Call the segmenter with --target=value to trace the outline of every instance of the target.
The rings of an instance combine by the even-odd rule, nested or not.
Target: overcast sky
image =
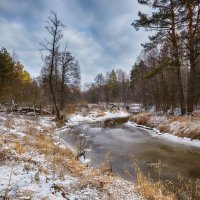
[[[129,73],[132,66],[136,60],[142,48],[140,44],[147,40],[147,34],[143,31],[136,32],[131,24],[137,17],[138,10],[141,10],[136,0],[49,0],[0,0],[0,45],[17,54],[21,62],[30,73],[34,77],[40,74],[40,71],[43,65],[39,51],[40,47],[39,43],[48,36],[44,28],[45,22],[50,14],[50,11],[55,11],[61,21],[65,24],[64,33],[63,44],[67,41],[70,50],[78,60],[81,68],[82,84],[93,81],[96,74],[100,72],[104,73],[113,69],[122,69]],[[144,12],[144,7],[141,8]]]

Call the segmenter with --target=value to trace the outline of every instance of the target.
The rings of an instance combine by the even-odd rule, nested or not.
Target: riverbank
[[[85,122],[89,123],[94,122],[99,122],[104,121],[110,119],[122,118],[129,117],[130,115],[129,113],[123,110],[122,109],[118,111],[112,112],[108,110],[109,111],[103,111],[105,112],[96,109],[96,110],[91,111],[87,114],[79,113],[68,116],[69,123],[73,124],[77,124],[81,122]]]
[[[77,160],[75,156],[67,147],[60,144],[59,137],[59,133],[61,130],[53,119],[52,117],[35,117],[5,114],[1,113],[0,120],[0,144],[1,148],[0,167],[0,198],[15,199],[98,199],[134,199],[136,200],[143,199],[138,193],[135,184],[116,177],[108,171],[104,170],[99,170],[87,167]]]
[[[136,126],[153,130],[150,134],[155,137],[159,137],[170,140],[176,142],[200,147],[200,113],[198,112],[194,113],[190,116],[168,116],[158,115],[155,113],[147,113],[143,113],[135,114],[130,117],[129,122],[127,125],[132,126]]]

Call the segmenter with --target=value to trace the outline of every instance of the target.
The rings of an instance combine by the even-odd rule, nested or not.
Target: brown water
[[[125,127],[117,128],[101,128],[98,124],[96,128],[90,125],[82,125],[78,127],[76,133],[87,134],[86,139],[90,140],[90,144],[91,152],[87,152],[86,156],[91,158],[93,166],[97,167],[105,160],[105,156],[109,151],[111,154],[112,166],[113,172],[129,180],[135,177],[134,168],[132,162],[132,158],[137,159],[138,164],[142,170],[146,175],[150,173],[152,178],[156,180],[158,179],[158,174],[155,169],[155,164],[160,160],[162,164],[161,177],[162,180],[171,180],[176,182],[178,171],[182,174],[185,179],[189,179],[193,180],[200,179],[200,148],[197,148],[181,144],[175,143],[165,140],[153,137],[149,135],[148,131],[140,128],[133,127],[129,128]],[[75,145],[77,138],[77,134],[62,133],[61,138],[71,145]],[[124,172],[128,170],[131,175],[131,177]]]

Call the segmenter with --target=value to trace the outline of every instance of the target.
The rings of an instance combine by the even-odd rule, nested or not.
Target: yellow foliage
[[[30,75],[25,69],[24,71],[24,67],[19,61],[16,66],[17,74],[17,75],[19,79],[22,83],[31,83],[31,80]]]
[[[22,82],[25,83],[31,83],[31,80],[30,75],[25,69],[22,74]]]

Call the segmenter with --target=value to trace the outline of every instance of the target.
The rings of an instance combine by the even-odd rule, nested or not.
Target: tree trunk
[[[176,72],[177,76],[177,80],[178,94],[179,103],[181,111],[181,115],[184,115],[186,113],[185,100],[183,89],[181,78],[180,65],[180,63],[177,67],[177,74]]]
[[[190,71],[188,83],[187,99],[187,111],[188,113],[192,113],[194,108],[194,101],[195,85],[195,77],[196,75],[194,65],[196,64],[193,64],[193,61],[190,61]]]
[[[50,89],[53,101],[56,112],[56,115],[57,119],[60,119],[60,112],[57,105],[56,100],[55,94],[54,93],[52,80],[52,76],[53,70],[51,65],[50,79],[49,77],[49,79]]]
[[[65,82],[65,69],[63,65],[62,74],[61,86],[60,97],[60,110],[62,111],[64,108],[64,90],[65,86],[64,88],[65,84],[64,86]]]
[[[180,71],[181,65],[179,57],[179,54],[178,41],[176,30],[175,20],[174,7],[174,1],[172,0],[170,0],[171,6],[171,13],[172,19],[171,17],[172,23],[172,28],[171,26],[172,32],[171,34],[172,38],[173,45],[174,51],[174,55],[175,61],[177,85],[178,90],[178,94],[179,104],[181,112],[181,115],[184,115],[186,113],[185,100],[183,89],[183,87],[181,77],[181,69]]]
[[[56,115],[57,119],[60,119],[60,112],[57,105],[56,100],[56,99],[53,87],[52,79],[54,66],[55,56],[56,53],[55,50],[56,34],[54,34],[53,43],[52,53],[51,58],[50,73],[49,79],[50,89],[54,105],[56,111]],[[57,33],[57,26],[54,28],[56,28],[55,33]]]
[[[195,68],[196,67],[194,51],[194,42],[193,25],[193,4],[191,3],[188,8],[189,16],[188,34],[189,38],[189,47],[190,67],[190,71],[188,83],[187,92],[187,111],[188,113],[192,113],[193,111],[194,102],[195,84],[196,71]]]

